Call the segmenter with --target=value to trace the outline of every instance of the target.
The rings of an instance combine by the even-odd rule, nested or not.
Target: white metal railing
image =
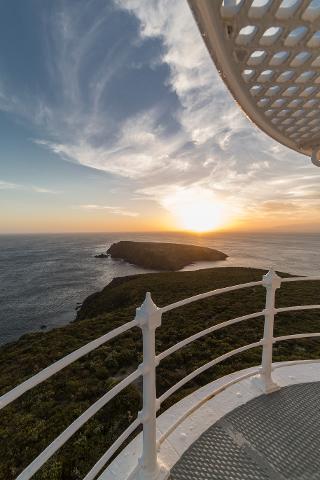
[[[320,337],[320,333],[306,333],[273,337],[274,317],[277,313],[299,311],[313,309],[320,309],[320,305],[310,305],[275,308],[275,293],[282,283],[315,280],[319,281],[320,277],[300,277],[280,278],[272,268],[260,281],[222,288],[190,297],[160,308],[155,305],[148,291],[142,306],[136,309],[135,319],[113,330],[64,357],[0,397],[0,410],[27,391],[47,379],[73,362],[110,340],[136,326],[141,327],[143,346],[143,362],[136,370],[121,381],[92,405],[68,427],[29,465],[18,475],[17,480],[29,480],[57,450],[89,419],[121,391],[142,375],[143,379],[143,407],[138,416],[105,453],[87,474],[83,480],[93,480],[130,434],[134,432],[139,425],[143,424],[143,439],[142,456],[136,469],[140,480],[156,480],[160,471],[157,454],[158,448],[179,423],[209,398],[239,380],[239,377],[220,387],[188,411],[156,442],[156,415],[162,403],[185,384],[206,370],[228,358],[253,348],[262,346],[262,366],[243,375],[240,379],[259,373],[261,384],[267,394],[278,387],[272,379],[272,349],[274,343],[286,340]],[[155,331],[161,324],[162,314],[190,303],[224,293],[256,286],[263,286],[266,290],[265,310],[231,319],[197,333],[181,341],[157,355],[155,351]],[[235,349],[212,360],[192,372],[167,390],[161,397],[157,398],[156,389],[156,368],[164,358],[192,342],[206,335],[233,324],[264,316],[264,334],[261,340]]]

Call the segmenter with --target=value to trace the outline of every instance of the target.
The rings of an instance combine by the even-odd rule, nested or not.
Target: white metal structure
[[[262,347],[262,361],[261,368],[254,368],[232,381],[228,385],[258,373],[259,384],[266,393],[279,388],[272,378],[272,347],[275,342],[294,339],[320,337],[320,333],[307,333],[277,337],[273,336],[274,317],[277,313],[315,309],[320,309],[320,305],[310,305],[275,308],[275,293],[282,283],[312,280],[320,281],[320,277],[297,277],[281,278],[271,269],[260,281],[218,289],[188,298],[160,308],[155,305],[148,292],[144,303],[137,310],[135,319],[91,342],[63,358],[0,397],[0,408],[4,407],[32,388],[104,343],[136,326],[141,327],[143,340],[143,362],[138,369],[121,381],[91,406],[63,432],[18,476],[16,480],[29,480],[54,453],[89,419],[101,408],[123,389],[142,375],[143,379],[143,408],[138,417],[123,433],[107,451],[86,476],[84,480],[93,480],[129,435],[141,424],[143,425],[143,442],[141,459],[130,477],[142,480],[153,480],[167,477],[166,465],[159,465],[157,451],[172,431],[189,415],[202,405],[218,391],[212,392],[189,411],[185,412],[157,441],[156,432],[157,421],[156,413],[162,403],[182,386],[209,368],[237,354],[256,347]],[[264,310],[232,319],[210,327],[187,338],[157,355],[155,351],[155,331],[161,324],[162,314],[193,302],[220,294],[257,286],[264,286],[266,290],[266,301]],[[156,367],[164,358],[193,341],[227,326],[264,315],[264,335],[262,340],[238,348],[213,359],[188,375],[169,389],[158,399],[156,392]],[[297,361],[292,363],[306,363]]]
[[[188,0],[210,54],[215,63],[220,74],[234,97],[251,120],[266,133],[281,143],[296,151],[311,156],[312,161],[316,166],[320,166],[320,48],[320,0]]]
[[[259,380],[259,369],[255,367],[238,371],[220,378],[200,388],[182,399],[169,408],[157,418],[157,427],[158,459],[160,464],[167,466],[159,475],[159,480],[165,480],[170,470],[170,479],[176,479],[175,467],[184,461],[183,455],[190,458],[190,451],[197,442],[200,436],[212,428],[232,412],[255,399],[264,397]],[[282,362],[273,364],[273,377],[280,389],[293,385],[306,384],[310,382],[320,382],[320,363],[316,361],[310,362],[306,361],[298,364],[294,362]],[[142,452],[142,436],[140,432],[106,468],[97,480],[114,480],[127,479],[132,480],[136,477],[134,471]],[[227,472],[223,475],[223,480],[227,479],[248,480],[248,477],[228,477],[228,462],[227,451],[213,459],[211,463],[220,464],[219,472],[214,470],[213,476],[206,477],[222,480],[219,475],[225,466]],[[183,480],[198,480],[198,476],[191,471],[188,475],[182,476]],[[196,462],[200,470],[204,470],[201,457]],[[262,430],[261,435],[267,432],[270,439],[270,431]],[[252,473],[250,478],[259,478]],[[298,461],[300,452],[296,452]],[[304,478],[315,478],[311,475]],[[279,459],[283,452],[279,451]],[[296,433],[296,438],[302,439]],[[316,447],[313,451],[317,451]]]

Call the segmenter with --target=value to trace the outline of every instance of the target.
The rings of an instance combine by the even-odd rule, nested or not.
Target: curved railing
[[[69,426],[29,465],[18,475],[17,480],[29,480],[59,448],[87,421],[113,398],[141,375],[143,379],[143,407],[138,416],[105,453],[87,474],[83,480],[93,480],[126,439],[134,432],[139,425],[143,423],[143,442],[142,457],[139,463],[140,478],[148,480],[157,478],[159,470],[157,459],[157,450],[170,433],[193,411],[214,395],[239,380],[239,377],[220,387],[189,410],[156,442],[156,414],[161,404],[186,383],[213,366],[235,355],[256,347],[262,347],[262,366],[252,370],[241,377],[245,378],[259,372],[261,383],[267,393],[275,388],[272,376],[272,347],[274,343],[287,340],[320,337],[320,333],[306,333],[273,337],[274,316],[278,313],[316,309],[320,309],[320,305],[310,305],[275,308],[275,293],[282,283],[301,281],[320,280],[320,277],[297,277],[281,278],[271,269],[262,280],[219,289],[193,296],[160,308],[153,303],[149,291],[141,308],[137,308],[135,319],[98,338],[61,359],[0,397],[0,409],[4,407],[32,388],[46,380],[70,364],[112,339],[137,326],[141,328],[143,340],[143,363],[132,373],[122,380],[92,405]],[[155,331],[161,324],[162,314],[185,305],[217,295],[255,286],[263,286],[266,290],[266,301],[264,310],[225,321],[219,324],[205,329],[179,342],[156,356],[155,349]],[[264,334],[261,340],[232,350],[208,362],[192,372],[167,390],[161,397],[157,398],[156,391],[156,368],[163,359],[192,342],[204,336],[231,325],[262,316],[264,317]]]

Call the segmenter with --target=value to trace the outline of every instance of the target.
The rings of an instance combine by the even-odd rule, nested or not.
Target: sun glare
[[[183,211],[178,214],[178,219],[180,222],[182,227],[187,230],[191,230],[197,232],[204,232],[216,229],[223,225],[223,218],[221,212],[221,210],[218,205],[211,205],[205,204],[201,202],[196,201],[193,205],[189,206],[187,212]]]
[[[228,215],[226,211],[226,207],[218,200],[214,196],[211,191],[198,187],[184,189],[180,189],[166,198],[165,206],[175,217],[180,228],[200,233],[214,230],[223,226],[228,222]]]

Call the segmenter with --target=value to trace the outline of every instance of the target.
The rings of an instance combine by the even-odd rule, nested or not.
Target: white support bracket
[[[320,167],[320,160],[318,158],[318,154],[320,151],[320,147],[318,146],[319,147],[314,147],[312,150],[311,160],[314,165],[318,167]]]

